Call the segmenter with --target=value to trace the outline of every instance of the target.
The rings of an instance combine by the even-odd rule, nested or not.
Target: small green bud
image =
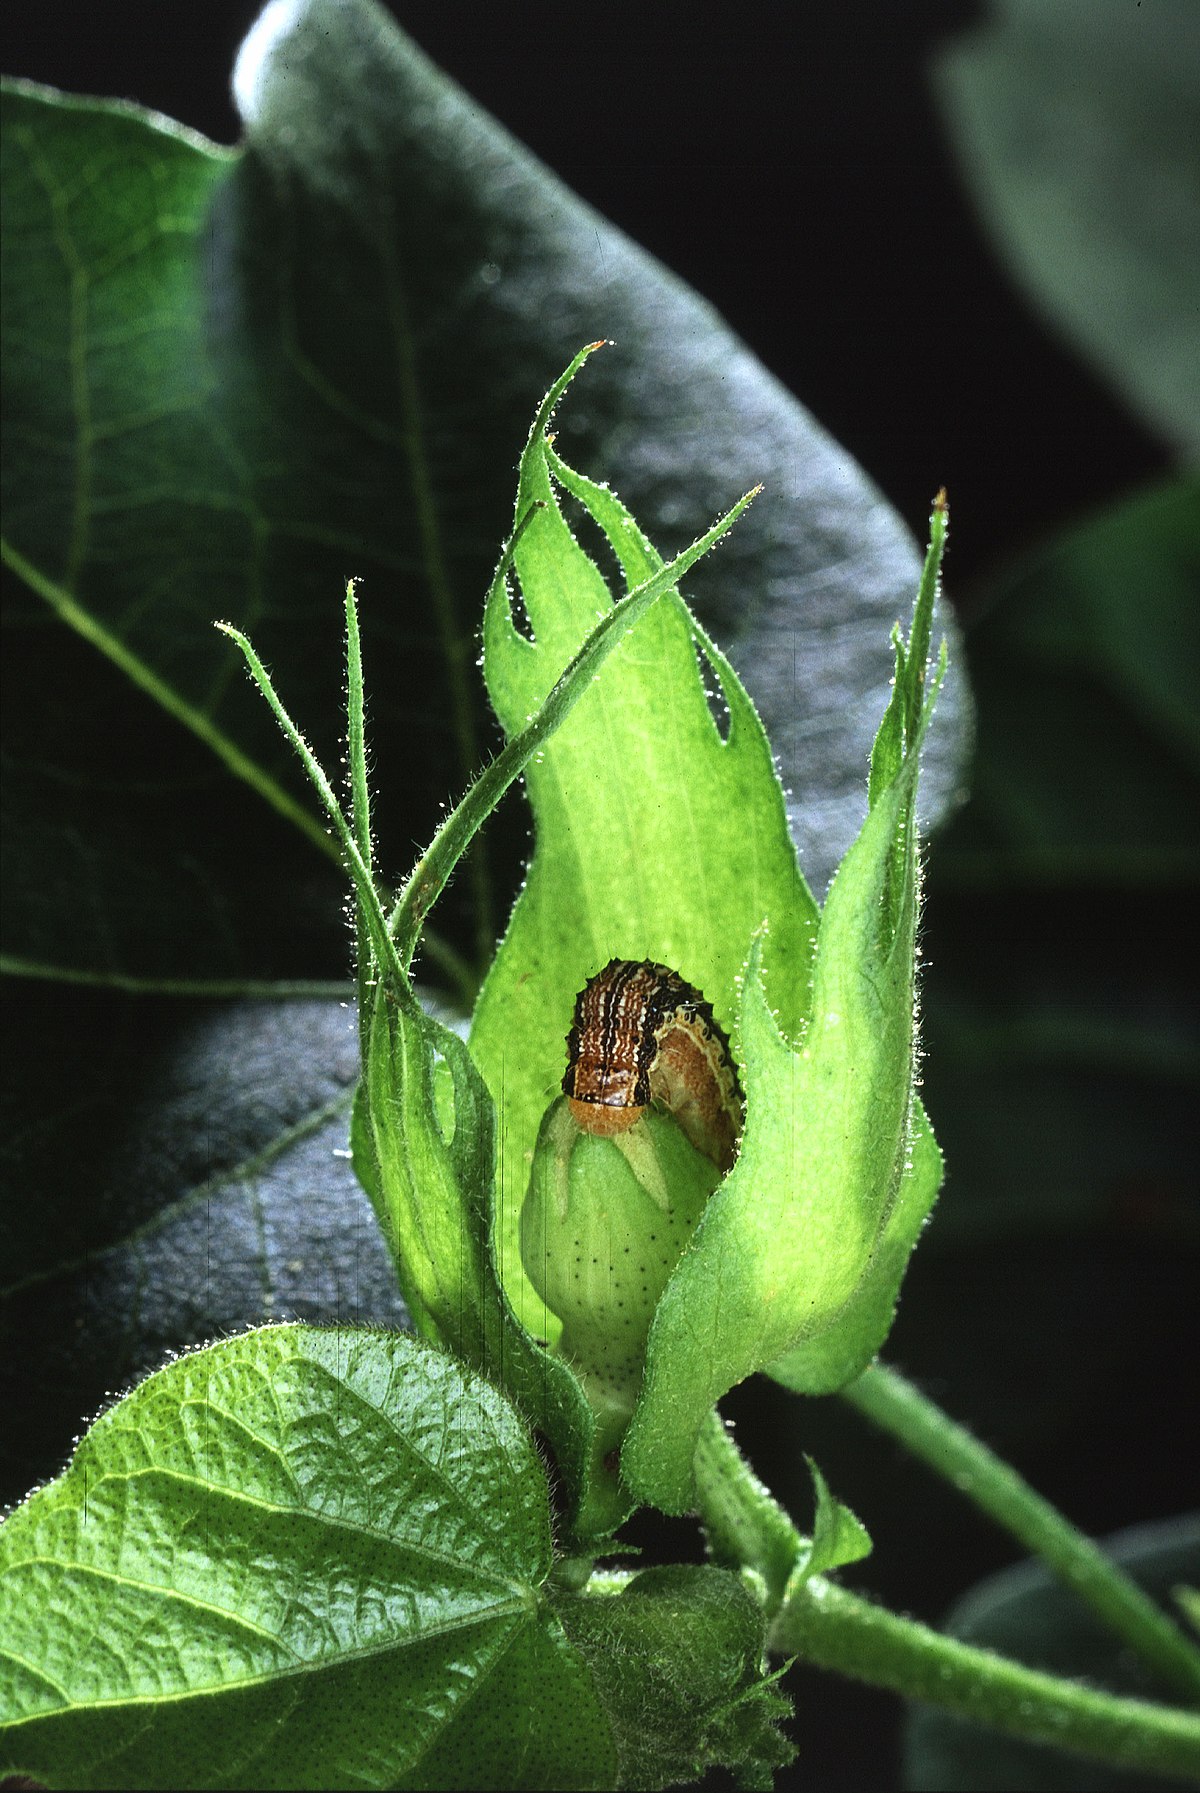
[[[542,1121],[521,1218],[521,1253],[527,1276],[563,1325],[557,1351],[568,1361],[584,1388],[597,1421],[596,1460],[614,1475],[613,1459],[633,1412],[641,1383],[648,1334],[658,1301],[722,1173],[693,1145],[671,1115],[649,1106],[629,1129],[605,1136],[582,1130],[565,1096],[552,1105]]]

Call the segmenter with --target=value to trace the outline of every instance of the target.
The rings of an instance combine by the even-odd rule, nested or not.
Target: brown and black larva
[[[657,962],[613,959],[580,991],[567,1041],[569,1060],[562,1086],[577,1124],[586,1131],[609,1136],[630,1129],[653,1101],[672,1114],[692,1144],[725,1173],[733,1163],[743,1122],[743,1101],[727,1037],[701,993],[670,968]]]

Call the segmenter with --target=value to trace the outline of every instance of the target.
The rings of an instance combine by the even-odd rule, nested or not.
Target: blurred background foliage
[[[735,39],[681,8],[412,10],[388,8],[433,60],[590,203],[708,299],[919,533],[936,487],[949,486],[953,528],[947,575],[978,713],[969,799],[930,843],[923,947],[924,1096],[950,1166],[944,1195],[910,1270],[888,1354],[1092,1533],[1171,1516],[1196,1498],[1186,1439],[1195,1370],[1197,1041],[1193,933],[1198,890],[1200,501],[1200,280],[1196,272],[1200,26],[1187,0],[919,0],[909,7],[741,8]],[[8,980],[7,1217],[15,1252],[67,1204],[138,1196],[141,1255],[93,1271],[84,1225],[68,1294],[32,1284],[11,1307],[5,1364],[39,1408],[5,1463],[8,1496],[57,1467],[83,1412],[130,1373],[127,1318],[140,1312],[140,1351],[210,1335],[260,1303],[265,1260],[276,1313],[392,1312],[371,1234],[337,1217],[338,1256],[324,1255],[332,1223],[316,1206],[262,1240],[279,1140],[312,1155],[314,1190],[338,1145],[354,1042],[329,1005],[243,1014],[232,1052],[221,1011],[25,980]],[[761,1473],[803,1515],[807,1449],[873,1533],[876,1552],[847,1579],[935,1623],[972,1583],[1013,1561],[1009,1542],[837,1402],[796,1402],[781,1421],[779,1392],[748,1385],[727,1404]],[[125,6],[119,18],[80,7],[53,14],[22,0],[9,20],[7,70],[77,92],[129,96],[228,144],[238,135],[227,79],[254,5]],[[797,1671],[797,1784],[884,1790],[902,1784],[901,1718],[892,1700]],[[331,949],[311,975],[337,976],[336,886],[297,864],[303,908]],[[1170,1530],[1141,1553],[1164,1592],[1195,1563],[1195,1535]],[[245,1242],[248,1289],[204,1284],[214,1226]],[[92,650],[55,631],[59,715]],[[37,1374],[47,1314],[61,1336],[86,1313],[85,1347],[66,1337],[53,1375]],[[157,1313],[162,1276],[185,1264],[192,1311]],[[986,1780],[990,1746],[957,1741],[954,1773]],[[298,1024],[319,1078],[280,1075]],[[938,1786],[928,1737],[913,1744],[908,1785]],[[155,1280],[164,1202],[189,1191]],[[120,712],[136,786],[145,745]],[[669,1544],[694,1554],[695,1529],[679,1524]],[[978,1604],[955,1622],[982,1636]],[[204,866],[205,812],[191,846]]]

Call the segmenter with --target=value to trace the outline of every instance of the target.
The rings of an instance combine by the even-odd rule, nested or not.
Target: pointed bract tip
[[[944,515],[948,514],[948,498],[946,489],[943,484],[939,489],[934,499],[932,508],[934,513]]]

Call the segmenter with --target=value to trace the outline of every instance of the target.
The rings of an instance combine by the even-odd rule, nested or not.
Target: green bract
[[[739,1161],[714,1198],[660,1301],[651,1336],[646,1383],[622,1458],[626,1479],[638,1496],[675,1511],[693,1502],[692,1454],[704,1414],[733,1383],[783,1357],[791,1385],[826,1393],[857,1376],[885,1338],[905,1262],[941,1181],[941,1157],[913,1091],[915,934],[918,862],[914,809],[919,750],[934,702],[924,680],[945,517],[938,508],[907,651],[896,633],[896,684],[871,760],[870,813],[833,886],[820,924],[787,832],[784,801],[763,729],[740,683],[675,595],[661,602],[629,635],[600,680],[527,771],[537,842],[527,881],[475,1012],[471,1050],[503,1112],[498,1227],[507,1290],[518,1313],[539,1336],[555,1338],[557,1319],[527,1286],[514,1240],[538,1123],[564,1068],[563,1042],[577,990],[611,956],[659,959],[699,986],[735,1039],[747,1090],[747,1126]],[[631,590],[662,563],[613,494],[569,470],[535,430],[522,461],[517,513],[542,505],[513,554],[532,640],[516,626],[506,586],[495,584],[485,620],[485,669],[493,702],[510,735],[535,708],[612,597],[566,523],[556,492],[569,493],[603,532]],[[714,721],[697,664],[716,680],[729,716],[727,734]]]
[[[769,742],[738,676],[673,592],[628,635],[609,669],[528,768],[525,781],[535,823],[535,849],[524,886],[474,1012],[471,1052],[502,1109],[497,1226],[507,1285],[517,1312],[537,1335],[554,1339],[558,1325],[522,1274],[517,1235],[538,1126],[565,1070],[564,1042],[578,991],[610,958],[651,959],[669,966],[702,992],[728,1034],[735,1028],[738,983],[754,932],[770,918],[764,974],[787,1027],[799,1028],[807,1011],[808,975],[818,912],[796,862]],[[583,506],[582,520],[615,557],[628,593],[659,574],[663,561],[613,493],[569,470],[536,428],[522,457],[516,516],[540,505],[514,551],[522,609],[533,639],[516,627],[506,586],[494,585],[484,621],[484,669],[492,704],[510,738],[538,708],[597,619],[613,611],[614,600],[600,572],[566,524],[559,492]],[[711,682],[727,714],[718,728],[704,686]]]
[[[741,685],[672,587],[728,526],[737,509],[667,568],[614,495],[565,467],[547,435],[553,409],[589,348],[546,395],[522,457],[514,533],[495,576],[484,619],[485,674],[509,743],[440,830],[387,921],[372,878],[356,612],[347,597],[353,816],[347,820],[247,643],[238,638],[325,801],[357,887],[363,1074],[354,1125],[355,1160],[394,1253],[415,1324],[504,1385],[555,1447],[580,1545],[596,1545],[638,1498],[677,1512],[695,1503],[694,1453],[705,1417],[725,1390],[760,1368],[812,1393],[838,1389],[863,1369],[886,1335],[905,1262],[940,1183],[941,1158],[913,1092],[918,756],[935,698],[924,679],[945,520],[939,504],[907,649],[895,631],[896,681],[871,757],[868,815],[819,916],[797,864],[767,739]],[[707,1202],[710,1180],[669,1191],[665,1206],[691,1235],[661,1290],[648,1286],[635,1351],[605,1345],[615,1315],[604,1276],[646,1229],[630,1215],[649,1198],[630,1184],[625,1216],[586,1222],[602,1283],[570,1300],[530,1238],[573,1208],[551,1144],[535,1188],[522,1252],[521,1222],[538,1130],[564,1069],[564,1038],[578,989],[612,956],[662,961],[699,989],[733,1037],[747,1098],[745,1133],[735,1167]],[[469,1046],[421,1011],[408,972],[424,919],[480,823],[522,770],[534,812],[537,842],[525,886],[476,1008]],[[605,537],[627,584],[618,604],[568,526],[558,494],[566,493]],[[700,668],[715,676],[728,714],[725,730],[714,719]],[[630,1417],[617,1496],[608,1460]],[[517,625],[510,574],[517,576],[527,633]]]
[[[670,1511],[683,1511],[692,1501],[694,1440],[707,1411],[728,1388],[756,1369],[771,1367],[788,1385],[809,1393],[830,1393],[859,1375],[886,1337],[904,1265],[941,1182],[942,1159],[914,1094],[914,961],[918,865],[913,815],[918,750],[933,702],[908,704],[923,681],[924,658],[910,662],[897,641],[897,681],[876,749],[875,769],[889,751],[893,718],[901,718],[903,747],[880,775],[864,828],[839,869],[822,915],[814,967],[811,1019],[792,1040],[780,1030],[765,1000],[759,942],[754,944],[739,1017],[748,1113],[741,1151],[659,1306],[650,1342],[647,1384],[623,1458],[626,1475],[641,1494]],[[914,648],[927,633],[941,534],[938,520],[914,623]]]
[[[538,1343],[550,1333],[549,1324],[527,1328],[518,1315],[529,1310],[516,1235],[519,1209],[514,1210],[511,1237],[497,1221],[493,1191],[495,1106],[499,1106],[504,1139],[513,1123],[507,1099],[494,1104],[473,1056],[457,1036],[421,1012],[407,973],[425,917],[473,835],[513,779],[545,755],[551,738],[577,705],[593,699],[592,684],[604,662],[682,572],[713,545],[747,499],[668,567],[655,557],[638,589],[623,606],[595,615],[559,667],[536,710],[529,710],[501,753],[449,818],[412,874],[389,922],[383,917],[370,868],[370,836],[362,758],[362,693],[353,595],[348,595],[352,758],[355,762],[353,822],[348,822],[292,725],[278,712],[305,760],[340,835],[358,892],[363,1073],[354,1126],[355,1161],[396,1258],[402,1286],[417,1325],[502,1383],[553,1445],[566,1486],[568,1506],[585,1538],[606,1532],[623,1514],[610,1501],[600,1510],[587,1505],[588,1465],[595,1452],[593,1416],[577,1377]],[[529,568],[529,541],[546,540],[546,515],[566,534],[547,484],[523,476],[516,528],[496,574],[491,601],[504,592],[510,566]],[[546,430],[554,404],[591,348],[585,349],[547,396],[535,422],[522,467],[546,463]],[[525,1058],[522,1030],[515,1024],[506,1035],[508,1051]],[[243,640],[251,665],[266,691],[270,683]]]
[[[556,1610],[572,1643],[587,1660],[612,1723],[622,1787],[644,1789],[692,1784],[711,1762],[730,1765],[739,1787],[770,1789],[774,1769],[789,1762],[796,1752],[775,1727],[788,1708],[774,1677],[761,1673],[763,1614],[746,1588],[735,1578],[706,1566],[680,1565],[646,1570],[611,1595],[559,1599]]]

